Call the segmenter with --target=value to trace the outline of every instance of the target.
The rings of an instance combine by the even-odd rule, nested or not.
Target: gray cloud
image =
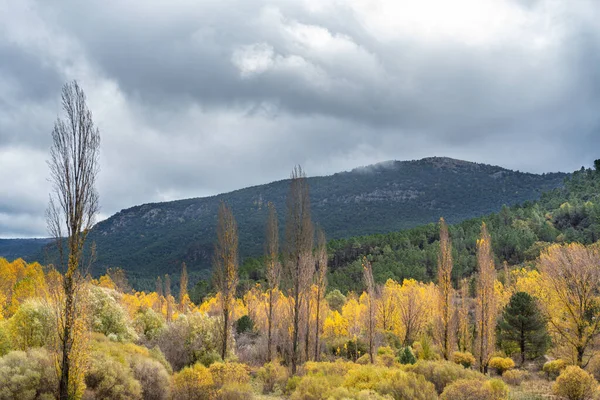
[[[102,135],[101,173],[99,183],[103,217],[135,204],[212,194],[287,177],[292,166],[300,162],[311,175],[327,174],[389,159],[414,159],[437,154],[535,172],[569,171],[592,163],[600,144],[600,50],[600,6],[592,1],[479,0],[403,2],[388,0],[259,0],[115,2],[65,0],[54,2],[0,0],[0,133],[0,186],[11,189],[0,194],[0,237],[45,235],[43,215],[49,189],[46,161],[53,122],[60,111],[59,96],[61,83],[76,78],[82,84]]]

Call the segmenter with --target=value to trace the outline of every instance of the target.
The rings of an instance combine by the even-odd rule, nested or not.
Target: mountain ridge
[[[568,174],[560,173],[537,174],[514,171],[501,167],[443,157],[429,157],[424,159],[405,161],[391,160],[325,176],[308,177],[313,220],[323,227],[329,239],[340,239],[364,235],[392,232],[434,222],[441,216],[452,223],[498,211],[503,204],[511,205],[537,199],[543,192],[560,186]],[[279,214],[280,228],[284,226],[286,197],[290,179],[283,179],[265,184],[252,186],[217,195],[142,204],[127,208],[96,224],[90,233],[90,241],[96,242],[98,258],[92,272],[95,276],[104,272],[107,267],[122,267],[127,271],[134,285],[149,289],[155,277],[166,273],[177,274],[182,262],[186,262],[192,278],[207,276],[211,261],[218,203],[222,200],[228,203],[238,220],[241,258],[262,254],[267,202],[274,202]],[[51,262],[41,251],[31,258],[46,263]]]

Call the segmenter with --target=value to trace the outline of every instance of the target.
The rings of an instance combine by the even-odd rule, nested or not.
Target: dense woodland
[[[181,264],[178,285],[172,285],[169,275],[157,277],[155,291],[133,291],[123,270],[116,268],[97,279],[85,278],[77,291],[78,313],[72,332],[70,397],[90,399],[233,399],[262,398],[321,399],[431,399],[460,400],[542,399],[551,394],[564,399],[597,399],[600,374],[600,246],[597,242],[600,232],[600,160],[595,168],[575,172],[562,188],[544,194],[538,202],[503,208],[499,213],[449,226],[441,219],[439,223],[397,233],[326,242],[325,234],[311,218],[307,179],[299,168],[294,170],[283,210],[270,205],[264,222],[265,256],[239,266],[237,222],[233,210],[221,202],[218,215],[212,285],[196,285],[190,293],[186,264]],[[61,309],[65,276],[49,265],[0,259],[0,399],[49,399],[57,396]],[[278,213],[284,214],[284,226],[280,230]]]

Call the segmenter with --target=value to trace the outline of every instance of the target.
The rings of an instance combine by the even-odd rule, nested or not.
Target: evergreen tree
[[[547,348],[549,340],[546,328],[546,322],[540,312],[534,298],[527,293],[523,292],[517,292],[511,296],[509,303],[504,308],[501,319],[499,323],[499,338],[500,342],[510,342],[517,343],[519,347],[521,364],[525,362],[526,356],[533,357],[544,353]]]

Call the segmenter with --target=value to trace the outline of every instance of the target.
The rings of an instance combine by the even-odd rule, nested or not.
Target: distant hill
[[[0,257],[2,257],[11,260],[18,258],[23,258],[30,262],[39,253],[44,246],[50,243],[51,239],[0,239]]]
[[[567,175],[563,173],[533,174],[508,170],[500,167],[474,163],[447,158],[434,157],[415,161],[390,161],[322,177],[310,177],[309,181],[313,220],[323,227],[329,239],[339,239],[371,234],[392,232],[436,221],[441,216],[453,223],[499,210],[505,204],[511,205],[539,198],[541,193],[560,186]],[[166,273],[177,274],[182,262],[186,262],[192,279],[206,275],[210,268],[218,203],[222,200],[231,206],[238,222],[241,258],[262,254],[267,202],[275,203],[283,229],[285,214],[285,200],[290,180],[284,180],[210,197],[140,205],[121,211],[94,227],[88,238],[97,245],[97,259],[92,272],[96,275],[104,272],[107,267],[122,267],[127,271],[131,282],[138,288],[152,288],[155,277]],[[44,263],[43,255],[40,251],[35,257]]]

